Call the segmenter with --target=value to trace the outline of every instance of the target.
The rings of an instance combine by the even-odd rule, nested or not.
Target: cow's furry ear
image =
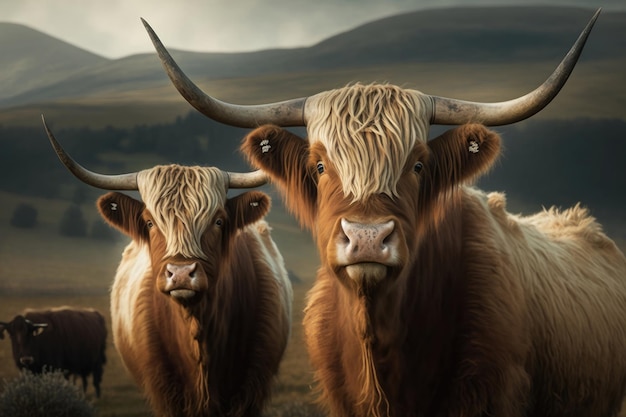
[[[225,206],[229,216],[231,229],[239,229],[249,224],[256,222],[265,216],[270,211],[271,201],[268,195],[259,191],[249,191],[229,199],[228,199]]]
[[[490,169],[500,153],[501,140],[497,133],[480,124],[466,124],[449,130],[428,142],[431,153],[431,165],[430,174],[433,188],[439,191],[448,190],[455,186],[472,180]]]
[[[313,229],[315,221],[317,193],[317,183],[308,164],[310,154],[308,141],[280,127],[273,125],[264,125],[250,132],[245,138],[240,149],[254,167],[263,169],[271,178],[271,182],[277,186],[289,211],[296,216],[303,226]]]
[[[142,215],[145,205],[141,202],[124,194],[116,192],[110,192],[100,197],[97,201],[96,205],[100,213],[107,223],[111,225],[132,238],[136,240],[144,240],[148,238],[147,228],[143,219]]]
[[[272,125],[264,125],[250,132],[244,139],[240,148],[241,152],[248,158],[252,165],[262,169],[276,179],[280,179],[285,177],[285,161],[300,161],[308,146],[308,142],[296,135],[278,126]]]

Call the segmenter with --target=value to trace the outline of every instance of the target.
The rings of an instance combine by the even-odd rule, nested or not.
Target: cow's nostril
[[[393,231],[383,239],[381,244],[383,248],[387,248],[389,246],[394,244],[395,242],[395,237],[396,233],[395,230]]]

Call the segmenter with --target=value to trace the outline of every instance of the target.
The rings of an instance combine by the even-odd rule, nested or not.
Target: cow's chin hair
[[[200,292],[188,289],[179,289],[170,291],[168,295],[169,295],[171,299],[175,301],[182,306],[187,307],[194,305],[201,299],[201,294]]]
[[[364,286],[368,287],[375,286],[383,280],[388,277],[389,272],[387,266],[377,263],[364,262],[345,266],[345,271],[349,278],[357,284],[357,286]]]

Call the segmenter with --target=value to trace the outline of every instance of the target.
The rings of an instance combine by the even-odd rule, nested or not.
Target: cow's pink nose
[[[187,281],[195,277],[197,266],[196,262],[189,264],[166,264],[166,276],[167,280],[173,284],[180,283]]]
[[[346,265],[358,263],[375,263],[388,264],[397,253],[398,239],[394,221],[392,220],[382,223],[367,224],[354,222],[341,218],[341,228],[344,235],[337,243],[337,255],[339,263]]]
[[[165,274],[165,284],[163,291],[178,300],[188,300],[195,296],[202,285],[200,281],[203,281],[204,276],[201,276],[197,262],[187,264],[167,264]]]

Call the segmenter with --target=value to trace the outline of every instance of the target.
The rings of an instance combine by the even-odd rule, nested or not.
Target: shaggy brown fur
[[[165,166],[143,172],[139,182],[140,192],[146,204],[120,193],[109,193],[99,199],[98,206],[105,219],[133,239],[125,250],[112,287],[111,304],[114,340],[126,366],[146,396],[155,414],[161,416],[258,416],[269,398],[273,379],[277,372],[289,336],[292,292],[282,258],[270,236],[267,224],[261,219],[269,211],[269,197],[254,190],[227,200],[223,177],[208,168]],[[167,290],[167,264],[186,264],[194,261],[198,266],[189,287],[195,295],[184,299],[174,299]]]
[[[376,192],[349,192],[345,190],[369,190],[366,178],[361,185],[347,186],[336,164],[336,157],[365,173],[364,161],[326,147],[338,140],[347,150],[355,137],[310,138],[309,142],[275,126],[262,126],[247,136],[241,148],[254,165],[266,171],[284,195],[287,206],[315,236],[322,263],[315,284],[309,294],[304,321],[306,339],[322,400],[333,416],[391,416],[395,417],[492,416],[529,417],[616,416],[626,387],[626,258],[580,206],[561,213],[553,209],[527,218],[507,214],[503,195],[484,193],[463,184],[486,171],[499,156],[500,137],[480,125],[472,124],[454,128],[432,141],[414,140],[397,177],[389,176]],[[400,243],[397,251],[398,263],[387,267],[387,276],[379,281],[353,279],[337,261],[336,242],[342,238],[340,220],[374,224],[393,220]],[[360,132],[360,140],[376,140],[381,151],[393,148],[385,143],[394,138]],[[350,119],[352,111],[334,106],[329,112],[338,120]]]

